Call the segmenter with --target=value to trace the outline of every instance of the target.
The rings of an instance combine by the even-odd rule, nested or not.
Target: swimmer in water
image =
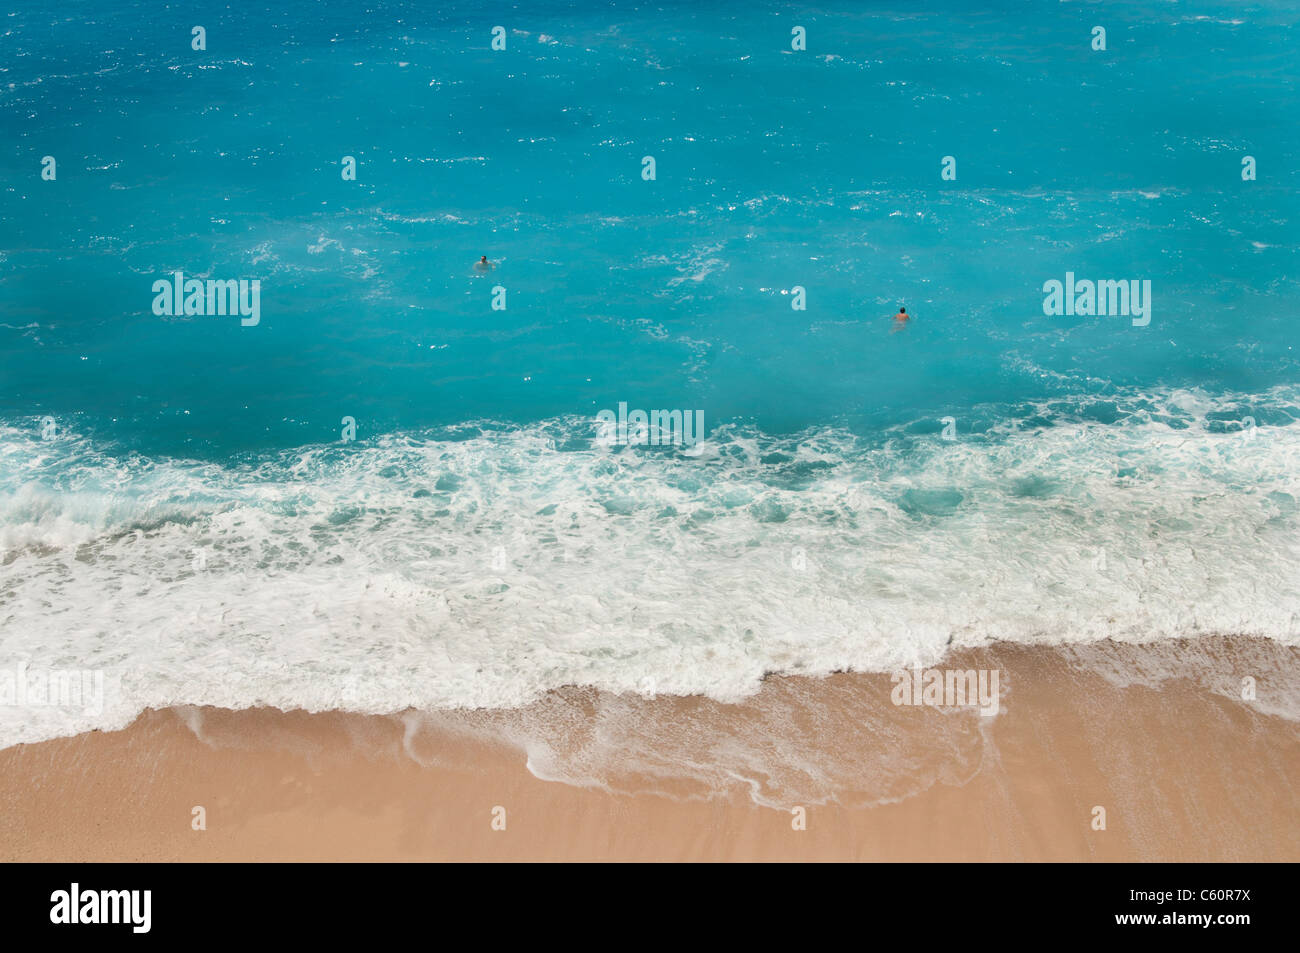
[[[894,324],[891,333],[901,330],[906,324],[910,318],[906,311],[905,307],[900,305],[899,313],[894,316]]]
[[[475,269],[480,272],[486,272],[492,269],[493,265],[487,259],[486,255],[480,257],[480,260],[475,265]]]

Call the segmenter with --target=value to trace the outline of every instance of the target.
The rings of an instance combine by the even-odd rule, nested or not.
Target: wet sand
[[[1300,861],[1300,732],[1292,707],[1300,676],[1300,650],[1245,638],[1192,640],[1149,647],[1104,644],[1074,649],[1003,644],[955,653],[941,668],[998,670],[1002,711],[987,718],[973,710],[892,704],[890,676],[869,674],[769,678],[755,697],[731,706],[699,698],[606,696],[579,688],[557,693],[521,711],[383,715],[180,708],[148,712],[123,731],[97,732],[0,750],[0,861],[286,860],[797,860]],[[1258,699],[1241,700],[1239,685],[1244,676],[1256,678]],[[195,830],[195,807],[202,807],[206,830]],[[1098,807],[1105,809],[1105,830],[1094,829]]]

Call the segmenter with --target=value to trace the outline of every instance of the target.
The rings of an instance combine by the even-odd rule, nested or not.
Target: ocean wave
[[[349,445],[317,446],[221,463],[141,457],[68,432],[46,442],[31,421],[0,426],[0,665],[104,672],[108,687],[103,710],[0,708],[0,746],[127,722],[144,708],[189,705],[392,711],[522,706],[566,684],[626,693],[701,694],[726,703],[752,695],[766,674],[890,670],[933,663],[951,648],[992,643],[1142,642],[1203,634],[1254,635],[1300,645],[1300,401],[1292,389],[1260,395],[1215,395],[1193,390],[1087,395],[1016,408],[983,407],[954,422],[921,421],[867,437],[831,427],[784,436],[724,423],[691,448],[601,447],[593,420],[568,417],[526,426],[480,423],[438,433],[399,433]]]

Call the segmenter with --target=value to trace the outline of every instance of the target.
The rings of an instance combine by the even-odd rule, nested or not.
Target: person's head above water
[[[480,261],[482,263],[486,263],[487,259],[486,255],[482,255]]]
[[[901,314],[905,314],[906,310],[904,306],[900,305],[899,312]]]

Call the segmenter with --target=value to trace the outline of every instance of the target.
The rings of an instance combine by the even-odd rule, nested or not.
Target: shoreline
[[[990,718],[973,709],[892,704],[890,675],[772,676],[753,698],[730,706],[701,698],[616,696],[580,689],[559,691],[520,711],[382,715],[181,708],[145,712],[124,730],[93,732],[0,750],[0,861],[483,860],[1300,861],[1300,723],[1267,710],[1288,685],[1300,684],[1300,650],[1257,638],[1212,638],[1145,645],[1026,646],[1006,643],[954,653],[943,668],[1001,672],[1002,712]],[[1260,687],[1257,701],[1231,697],[1236,677],[1252,671]],[[1106,830],[1094,830],[1097,807],[1105,808]],[[206,830],[194,830],[195,808],[202,807]]]

